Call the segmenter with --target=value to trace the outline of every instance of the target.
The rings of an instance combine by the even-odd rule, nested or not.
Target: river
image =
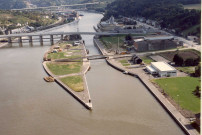
[[[184,133],[162,107],[143,85],[141,83],[138,79],[121,73],[106,64],[105,60],[97,60],[91,61],[91,70],[86,74],[93,105],[93,110],[89,111],[56,83],[46,83],[42,78],[47,75],[43,69],[42,64],[42,59],[45,52],[49,47],[50,42],[46,42],[44,46],[40,46],[38,42],[31,47],[25,43],[23,47],[18,47],[15,43],[12,48],[4,48],[0,49],[0,59],[1,63],[0,70],[0,135],[180,135]],[[93,25],[96,25],[102,17],[102,14],[90,13],[82,13],[84,15],[78,24],[68,24],[49,30],[44,32],[53,31],[93,31]],[[93,36],[82,36],[85,41],[87,49],[89,49],[91,55],[99,53],[93,44]]]

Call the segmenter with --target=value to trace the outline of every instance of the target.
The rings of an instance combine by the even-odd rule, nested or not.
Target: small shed
[[[134,54],[131,59],[132,63],[135,64],[141,64],[142,63],[142,59],[141,59],[137,56]]]

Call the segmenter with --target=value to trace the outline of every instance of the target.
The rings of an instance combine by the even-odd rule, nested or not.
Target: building
[[[142,63],[142,59],[141,59],[137,56],[134,54],[131,59],[131,62],[134,64],[141,64]]]
[[[156,36],[154,37],[146,37],[138,39],[135,39],[134,42],[134,49],[139,52],[149,51],[153,51],[162,50],[176,48],[178,43],[174,42],[174,40],[173,36]]]
[[[154,74],[158,74],[160,77],[164,77],[177,76],[177,71],[176,69],[165,62],[151,62],[151,65],[146,67],[146,69],[149,73]]]
[[[101,22],[96,26],[102,31],[113,31],[118,28],[120,27],[117,22],[116,23],[113,16],[111,16],[108,20]]]

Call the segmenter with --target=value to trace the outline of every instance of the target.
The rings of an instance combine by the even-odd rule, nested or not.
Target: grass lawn
[[[157,79],[153,81],[156,82],[168,95],[174,99],[176,103],[179,103],[182,108],[188,110],[192,111],[194,113],[199,113],[200,111],[200,99],[193,94],[192,92],[195,90],[196,86],[199,86],[200,84],[200,78],[186,77],[180,77],[176,78],[171,78]],[[179,97],[177,96],[178,94],[179,96]]]
[[[151,64],[151,62],[154,62],[152,59],[147,56],[143,56],[145,57],[141,57],[141,58],[145,64]]]
[[[60,80],[69,87],[73,90],[77,92],[80,92],[84,90],[84,84],[82,76],[72,76],[68,77],[62,78]]]
[[[62,75],[75,73],[79,73],[81,71],[82,63],[83,62],[71,62],[71,63],[69,62],[68,64],[60,63],[47,63],[47,66],[53,74],[58,75]]]
[[[177,69],[182,71],[188,74],[191,74],[195,72],[195,67],[194,66],[190,66],[188,67],[176,67]]]
[[[49,58],[53,59],[57,59],[68,58],[66,57],[64,52],[59,52],[57,53],[52,53],[48,54],[48,57],[46,58],[51,59]]]
[[[104,44],[107,49],[116,48],[117,48],[118,42],[118,37],[119,39],[119,45],[120,47],[124,45],[125,36],[127,35],[117,35],[115,36],[102,36],[100,39],[100,41]],[[146,36],[150,34],[148,34],[132,34],[132,36]]]
[[[107,37],[109,36],[105,37],[101,37],[100,39],[107,49],[116,48],[117,48],[118,42],[118,36],[119,38],[119,46],[122,46],[124,43],[125,36],[121,35],[117,36],[111,36]]]
[[[131,64],[126,60],[120,60],[119,62],[124,66],[129,66]]]

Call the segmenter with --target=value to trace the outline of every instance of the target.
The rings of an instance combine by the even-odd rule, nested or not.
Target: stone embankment
[[[86,77],[85,75],[90,68],[90,62],[85,58],[84,60],[83,58],[83,63],[81,72],[80,73],[76,73],[64,75],[55,75],[51,72],[47,66],[47,62],[48,63],[52,61],[45,61],[43,62],[43,66],[48,75],[52,76],[54,78],[55,82],[59,84],[62,87],[76,99],[88,109],[92,110],[92,104],[90,95],[87,83]],[[77,92],[72,89],[62,82],[60,79],[64,77],[72,76],[76,76],[77,75],[81,75],[84,83],[84,90],[80,92]],[[84,44],[82,44],[82,46],[85,56],[87,55],[86,49]],[[47,51],[44,55],[44,60],[47,60],[47,53],[51,51]],[[53,48],[55,46],[57,46],[57,44],[55,44],[55,45],[50,48]]]
[[[113,56],[109,56],[111,57],[106,58],[106,62],[111,66],[120,71],[123,72],[127,71],[128,74],[135,77],[139,79],[142,83],[156,99],[162,106],[170,115],[176,122],[185,133],[189,135],[199,135],[199,134],[190,124],[190,123],[189,119],[186,118],[172,105],[162,94],[152,83],[150,80],[150,76],[144,73],[143,68],[135,68],[129,69],[123,66],[119,63],[113,59]],[[107,55],[108,54],[106,50],[104,48],[102,44],[99,40],[98,38],[94,37],[94,44],[103,55]]]

